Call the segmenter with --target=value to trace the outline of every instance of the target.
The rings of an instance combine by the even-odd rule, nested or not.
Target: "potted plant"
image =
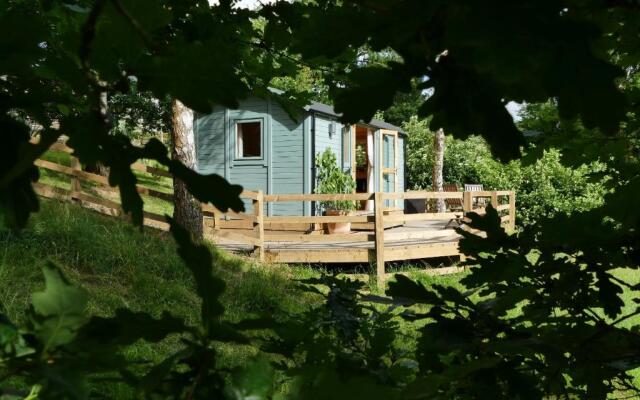
[[[350,173],[342,171],[332,150],[328,148],[323,153],[316,156],[316,188],[315,192],[321,194],[349,194],[355,191],[355,182]],[[320,202],[320,207],[324,214],[328,216],[349,215],[351,211],[355,210],[355,202],[346,200],[335,200],[333,201],[324,201]],[[327,233],[349,233],[351,229],[351,222],[344,222],[342,223],[328,223],[324,225]]]

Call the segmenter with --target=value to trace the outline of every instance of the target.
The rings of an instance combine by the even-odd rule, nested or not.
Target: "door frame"
[[[384,174],[394,174],[394,193],[398,192],[399,185],[398,178],[398,159],[399,152],[398,145],[399,142],[398,137],[398,133],[399,132],[385,129],[379,129],[380,133],[379,157],[380,163],[379,173],[380,191],[384,193]],[[384,167],[384,135],[393,136],[394,154],[393,167]],[[398,206],[398,201],[393,199],[393,206],[384,207],[385,210],[399,210],[402,208]]]

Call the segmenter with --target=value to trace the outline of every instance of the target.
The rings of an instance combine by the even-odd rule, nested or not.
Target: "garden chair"
[[[445,199],[445,203],[448,210],[452,211],[459,210],[463,209],[462,199],[457,198],[453,199]],[[459,192],[460,190],[457,184],[443,184],[443,192]]]
[[[464,187],[464,191],[467,192],[471,192],[484,191],[483,184],[465,184]],[[485,206],[486,204],[486,199],[474,198],[472,207],[478,207]]]

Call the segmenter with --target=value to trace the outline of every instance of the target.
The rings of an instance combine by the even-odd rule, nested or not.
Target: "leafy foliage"
[[[532,161],[528,159],[530,154],[526,153],[527,160],[516,160],[503,164],[493,158],[484,140],[476,135],[463,141],[447,136],[445,149],[444,178],[446,183],[454,183],[461,186],[467,183],[481,183],[489,190],[514,190],[517,195],[517,224],[522,225],[532,225],[544,218],[556,215],[590,210],[603,204],[605,195],[610,189],[612,167],[603,162],[595,160],[573,166],[565,166],[561,151],[553,147],[538,153],[536,148],[529,150],[540,157]],[[416,189],[422,189],[431,187],[433,160],[433,132],[427,129],[426,122],[413,118],[402,127],[409,133],[407,147],[407,178],[409,186]]]
[[[608,184],[610,176],[605,174],[610,171],[606,164],[598,161],[593,161],[588,164],[583,164],[573,168],[563,165],[561,154],[558,150],[552,149],[543,152],[542,156],[531,165],[523,165],[521,161],[513,161],[504,165],[492,160],[478,166],[478,173],[482,182],[490,189],[508,188],[517,192],[517,208],[519,223],[523,225],[532,225],[546,217],[551,217],[557,214],[567,214],[589,210],[603,205],[605,194],[611,190]]]
[[[617,257],[610,249],[613,243],[635,233],[622,226],[602,220],[609,210],[601,208],[577,215],[574,219],[597,229],[577,231],[566,224],[570,218],[564,215],[544,221],[541,231],[526,230],[516,237],[504,234],[496,211],[490,208],[486,217],[473,216],[471,226],[486,231],[486,239],[463,231],[462,250],[477,257],[472,263],[477,265],[463,281],[469,290],[465,293],[443,287],[425,288],[398,275],[387,292],[399,302],[432,306],[429,312],[408,314],[406,318],[425,322],[418,345],[418,357],[422,374],[408,387],[409,395],[432,398],[470,397],[481,398],[487,389],[496,398],[538,398],[548,396],[588,398],[605,398],[609,392],[626,389],[636,391],[626,372],[638,366],[637,344],[638,337],[635,330],[620,326],[622,322],[638,314],[637,307],[623,315],[620,294],[625,283],[616,278],[618,268],[637,268],[636,261]],[[612,240],[603,242],[603,236],[609,236]],[[637,291],[635,286],[627,289]]]
[[[317,180],[315,193],[324,194],[347,194],[352,193],[355,189],[355,182],[351,174],[342,170],[338,163],[336,156],[329,147],[324,152],[316,156],[316,180]],[[320,202],[320,206],[325,210],[335,210],[350,211],[355,209],[355,202],[347,200],[335,200],[331,201]]]
[[[0,127],[6,138],[0,154],[0,201],[6,222],[19,229],[39,206],[31,184],[38,178],[33,163],[63,132],[82,163],[109,166],[109,183],[119,189],[124,209],[139,226],[144,215],[131,164],[142,157],[156,160],[187,185],[195,197],[222,210],[241,210],[240,189],[217,175],[201,176],[168,156],[165,147],[155,139],[138,148],[122,133],[111,134],[115,126],[104,102],[105,94],[128,93],[134,76],[140,90],[159,100],[169,96],[204,114],[215,104],[233,107],[250,93],[273,97],[285,105],[306,98],[293,84],[282,93],[272,93],[266,86],[279,76],[295,76],[297,59],[329,67],[334,73],[328,91],[345,121],[369,120],[376,111],[388,109],[397,92],[433,90],[418,110],[434,129],[443,128],[459,139],[479,133],[501,160],[518,156],[523,139],[503,105],[509,100],[539,102],[554,98],[559,116],[607,134],[618,132],[622,119],[634,113],[633,90],[623,94],[625,72],[637,64],[638,7],[627,2],[524,1],[520,2],[372,1],[275,2],[258,12],[232,8],[232,2],[124,0],[26,2],[5,0],[0,10]],[[432,290],[399,276],[389,290],[391,298],[365,297],[358,283],[330,278],[305,282],[326,287],[326,306],[280,323],[265,319],[230,326],[221,322],[223,283],[212,274],[214,260],[205,246],[194,242],[175,223],[171,230],[202,302],[199,320],[188,324],[167,314],[157,318],[123,309],[110,318],[84,315],[85,295],[52,266],[45,268],[46,288],[33,296],[28,325],[20,328],[5,318],[0,321],[0,358],[5,378],[22,378],[42,398],[87,398],[89,380],[107,377],[135,388],[141,396],[160,398],[250,398],[274,396],[274,368],[280,370],[292,398],[530,398],[551,397],[604,398],[619,389],[634,390],[627,374],[640,360],[637,328],[621,326],[639,313],[636,303],[629,312],[620,298],[623,287],[635,293],[640,288],[615,276],[619,267],[636,271],[640,261],[638,208],[628,204],[640,195],[637,165],[624,158],[617,187],[600,208],[538,220],[538,229],[527,228],[514,237],[501,230],[497,211],[489,209],[486,217],[470,216],[472,228],[487,232],[483,239],[461,229],[461,247],[474,267],[464,282],[470,292],[436,286]],[[280,354],[282,362],[268,367],[263,358],[235,373],[217,368],[218,343],[251,343],[242,330],[253,325],[276,334],[265,342],[265,351]],[[159,364],[127,363],[120,353],[136,340],[154,343],[169,334],[181,336],[183,345]],[[417,349],[398,350],[398,309],[405,320],[417,323]],[[361,48],[394,55],[384,64],[359,62]],[[30,126],[41,126],[38,145],[28,143]],[[551,165],[566,184],[577,177]],[[260,16],[267,21],[263,29],[255,23]],[[621,128],[635,129],[630,118]]]
[[[141,93],[134,90],[129,93],[117,93],[109,98],[108,107],[114,121],[114,126],[113,131],[117,134],[125,135],[135,140],[139,140],[151,137],[163,132],[168,132],[171,126],[170,102],[152,98],[148,93]]]
[[[613,134],[624,115],[626,102],[613,81],[623,75],[621,68],[603,60],[595,50],[604,30],[612,30],[612,26],[598,26],[592,11],[573,6],[572,2],[531,2],[483,4],[470,1],[455,5],[447,1],[337,2],[325,0],[313,6],[303,3],[280,3],[265,7],[264,14],[274,17],[266,27],[266,39],[277,46],[288,48],[308,60],[341,62],[363,46],[376,51],[388,49],[396,53],[401,61],[391,62],[385,66],[371,65],[347,70],[330,90],[335,99],[336,110],[344,112],[344,121],[369,120],[377,110],[385,110],[392,104],[393,96],[398,91],[410,92],[412,79],[425,77],[417,89],[431,89],[435,92],[420,107],[420,117],[432,116],[431,129],[442,128],[460,139],[474,133],[484,136],[494,152],[502,160],[518,155],[522,137],[505,108],[507,102],[513,100],[544,101],[551,97],[557,97],[563,118],[580,117],[588,128],[596,127]],[[615,5],[604,6],[595,13],[604,17]],[[286,22],[274,16],[286,15]],[[316,33],[320,31],[326,32],[320,38]]]

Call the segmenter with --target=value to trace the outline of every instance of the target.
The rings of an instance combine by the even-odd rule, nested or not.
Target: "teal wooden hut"
[[[266,194],[306,194],[315,193],[314,156],[330,147],[341,163],[343,170],[352,174],[357,183],[357,192],[401,192],[405,190],[405,133],[399,128],[383,121],[376,120],[346,126],[339,122],[340,115],[331,106],[315,102],[304,108],[298,121],[294,121],[276,101],[268,98],[251,97],[241,102],[238,110],[215,106],[210,114],[196,116],[195,126],[197,167],[200,173],[217,173],[232,183],[241,185],[247,190],[261,190]],[[266,215],[316,215],[315,205],[311,202],[268,203]],[[401,201],[396,202],[388,201],[387,209],[399,209],[403,206]],[[373,202],[364,202],[359,207],[366,210]]]

